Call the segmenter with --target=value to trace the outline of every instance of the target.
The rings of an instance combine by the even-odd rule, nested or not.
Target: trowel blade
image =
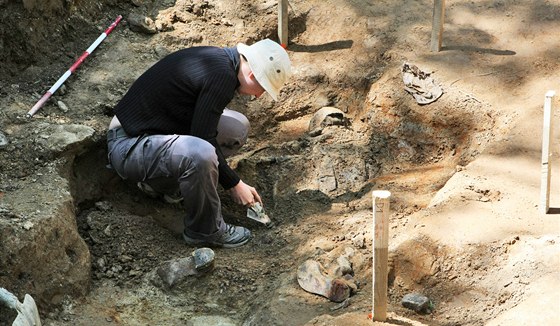
[[[247,210],[247,217],[263,224],[268,224],[272,221],[271,220],[265,212],[261,205],[258,202],[255,204]]]
[[[30,325],[39,326],[41,326],[40,315],[39,317],[38,309],[36,305],[35,301],[29,294],[25,294],[23,304],[23,313],[25,316]]]

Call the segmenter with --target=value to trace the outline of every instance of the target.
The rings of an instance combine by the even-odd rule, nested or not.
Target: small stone
[[[353,244],[356,248],[361,249],[365,248],[365,239],[363,235],[356,235],[352,240]]]
[[[432,309],[433,309],[433,305],[430,299],[420,294],[413,293],[411,294],[406,294],[401,301],[402,305],[407,308],[413,310],[418,313],[431,313]]]
[[[160,58],[165,56],[171,52],[166,48],[160,45],[156,45],[155,49],[154,50],[157,56],[160,57]]]
[[[341,277],[345,275],[351,275],[353,274],[353,270],[350,262],[347,257],[343,256],[341,256],[337,258],[336,263],[336,267],[333,273],[334,278],[335,277]]]
[[[4,147],[4,146],[8,145],[9,142],[6,136],[1,132],[0,133],[0,147]]]
[[[110,224],[104,229],[103,233],[107,236],[110,237],[112,236],[111,230],[111,226]]]
[[[209,248],[200,248],[193,251],[192,255],[194,259],[195,269],[199,272],[204,272],[213,269],[214,265],[214,258],[215,256],[214,251]]]
[[[25,230],[29,230],[35,225],[32,222],[28,221],[26,221],[25,223],[24,221],[23,227]]]
[[[106,262],[105,264],[105,260],[104,258],[101,258],[97,259],[97,265],[100,270],[103,270],[105,268]]]
[[[61,101],[57,101],[57,105],[61,110],[62,111],[66,113],[69,110],[65,103]]]
[[[153,34],[158,33],[154,22],[151,18],[138,14],[134,13],[130,13],[127,19],[131,30],[137,32],[147,34]]]
[[[112,206],[110,202],[106,201],[99,201],[101,202],[96,202],[95,205],[96,208],[101,211],[106,211],[104,212],[111,210]]]
[[[142,274],[142,272],[138,270],[133,270],[129,271],[128,275],[132,277],[137,276]]]

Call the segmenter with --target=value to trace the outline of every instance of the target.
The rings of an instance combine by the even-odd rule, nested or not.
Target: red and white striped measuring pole
[[[26,115],[29,119],[37,112],[56,91],[69,77],[98,46],[112,31],[122,19],[122,17],[120,14],[113,23],[93,42],[90,46],[78,59],[58,80],[27,113]]]

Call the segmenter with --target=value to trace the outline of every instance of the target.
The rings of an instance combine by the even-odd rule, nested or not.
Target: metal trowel
[[[33,298],[29,294],[25,294],[24,301],[25,302],[21,303],[16,296],[0,286],[0,303],[4,303],[8,307],[16,310],[18,314],[16,318],[12,324],[14,326],[41,326],[41,322],[36,304]]]
[[[264,210],[259,202],[257,202],[252,206],[248,208],[247,213],[247,217],[263,224],[268,225],[271,223],[271,219],[268,216],[264,211]]]

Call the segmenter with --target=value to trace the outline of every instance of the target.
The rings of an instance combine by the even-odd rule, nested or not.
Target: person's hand
[[[230,189],[230,193],[235,203],[248,207],[252,206],[257,202],[262,203],[261,199],[258,193],[255,188],[245,184],[241,179],[237,185]]]

